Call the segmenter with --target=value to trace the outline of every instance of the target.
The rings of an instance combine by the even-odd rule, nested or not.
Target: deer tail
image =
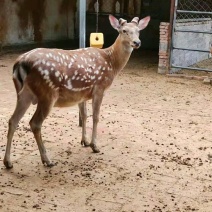
[[[28,74],[27,67],[23,66],[20,62],[18,62],[14,64],[13,69],[13,80],[16,90],[17,94],[20,94],[18,93],[22,90],[24,83],[24,82]]]

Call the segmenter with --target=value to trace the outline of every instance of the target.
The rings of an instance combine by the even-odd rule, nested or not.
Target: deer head
[[[111,26],[119,32],[119,35],[122,41],[124,41],[126,45],[135,49],[139,48],[141,44],[141,42],[139,38],[139,32],[145,28],[146,28],[150,20],[150,16],[148,16],[144,18],[139,21],[139,18],[137,17],[133,18],[131,22],[127,23],[127,21],[121,18],[118,21],[114,16],[110,15],[109,18],[111,25]]]

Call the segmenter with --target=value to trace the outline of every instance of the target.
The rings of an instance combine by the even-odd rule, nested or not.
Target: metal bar
[[[175,0],[174,10],[173,13],[174,13],[173,16],[172,31],[172,35],[171,39],[170,44],[170,50],[171,48],[170,53],[170,58],[169,65],[170,63],[169,67],[172,67],[173,51],[173,40],[174,36],[173,35],[174,35],[174,31],[176,24],[176,13],[178,4],[178,0]]]
[[[201,52],[210,53],[210,51],[209,50],[205,50],[195,49],[184,48],[174,47],[175,46],[171,47],[174,49],[181,50],[194,51]]]
[[[201,30],[197,31],[199,30],[193,31],[195,30],[189,30],[183,29],[181,30],[175,29],[175,32],[187,32],[198,33],[211,34],[212,34],[212,31],[199,31]]]
[[[86,38],[86,0],[79,0],[79,47],[81,48],[85,48]],[[81,116],[79,111],[79,126],[82,127],[82,121]]]
[[[171,0],[170,13],[170,21],[169,21],[170,23],[169,28],[168,43],[168,55],[172,54],[171,53],[171,44],[172,36],[173,28],[174,12],[175,0]],[[170,68],[170,63],[171,65],[170,61],[170,57],[167,59],[169,59],[168,64],[169,64],[168,71]]]
[[[84,0],[79,0],[79,47],[81,48],[85,48],[86,34],[86,24],[85,26],[86,22],[86,1]]]
[[[185,69],[196,70],[201,71],[212,72],[212,70],[208,69],[200,68],[191,67],[177,66],[172,64],[171,67],[176,68]]]
[[[208,15],[212,15],[212,12],[196,11],[182,10],[176,10],[177,13],[181,13],[194,14],[199,14]]]

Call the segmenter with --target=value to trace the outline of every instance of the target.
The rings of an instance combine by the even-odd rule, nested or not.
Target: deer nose
[[[141,45],[141,41],[133,41],[133,44],[137,47],[139,47]]]

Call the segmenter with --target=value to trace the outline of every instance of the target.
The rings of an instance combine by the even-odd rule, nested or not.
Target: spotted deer
[[[7,138],[7,143],[5,155],[3,162],[7,169],[13,167],[10,158],[11,145],[13,136],[19,122],[31,104],[37,104],[37,108],[30,122],[30,126],[36,140],[43,164],[49,166],[54,165],[47,156],[45,147],[42,141],[41,132],[41,127],[43,122],[53,107],[63,107],[72,106],[78,104],[82,121],[82,137],[81,144],[84,146],[90,146],[95,153],[99,152],[96,142],[97,136],[97,126],[99,119],[100,108],[105,91],[110,87],[115,77],[124,67],[128,61],[133,49],[139,48],[141,44],[139,37],[139,32],[147,26],[150,20],[149,16],[144,18],[139,21],[138,17],[133,18],[131,22],[127,23],[127,21],[121,18],[118,20],[110,14],[109,18],[111,26],[119,32],[119,34],[113,45],[107,48],[103,49],[92,48],[92,47],[73,50],[38,48],[19,56],[13,67],[13,79],[17,94],[17,102],[15,110],[9,121],[9,126]],[[86,127],[87,111],[85,101],[92,99],[93,121],[93,126],[91,143],[88,142],[86,134]]]

